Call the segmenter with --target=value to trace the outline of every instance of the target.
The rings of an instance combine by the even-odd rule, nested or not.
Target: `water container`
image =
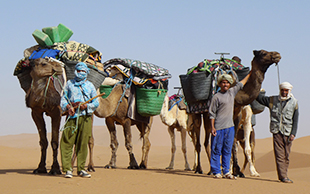
[[[49,36],[43,32],[39,30],[35,30],[32,34],[37,43],[41,46],[49,46],[53,45],[53,43]]]
[[[58,31],[60,39],[60,42],[67,42],[69,40],[73,33],[71,29],[68,28],[64,25],[60,23],[58,26]]]
[[[58,27],[54,26],[55,27],[47,27],[42,29],[42,33],[43,32],[49,36],[53,43],[58,42],[60,42],[59,32],[58,31]]]

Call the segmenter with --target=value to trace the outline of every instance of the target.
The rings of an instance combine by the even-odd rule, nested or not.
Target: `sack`
[[[191,103],[189,104],[194,103],[198,101],[204,100],[208,100],[209,98],[212,86],[212,74],[206,71],[202,71],[202,72],[193,73],[184,75],[179,75],[182,87],[186,102]]]
[[[149,89],[138,87],[136,87],[136,98],[137,110],[139,114],[146,117],[151,116],[159,115],[161,111],[165,96],[167,92],[167,90],[165,89]]]
[[[246,76],[247,75],[248,75],[250,71],[249,68],[250,67],[244,67],[243,69],[239,69],[235,70],[236,73],[239,80],[239,81],[243,80]]]
[[[41,50],[37,50],[33,51],[29,58],[30,59],[36,59],[40,58],[51,57],[56,59],[56,58],[58,55],[60,51],[59,50],[51,49],[39,49]]]

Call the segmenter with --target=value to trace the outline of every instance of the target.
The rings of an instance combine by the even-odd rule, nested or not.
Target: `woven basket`
[[[137,110],[139,114],[146,117],[151,116],[159,115],[161,111],[165,96],[167,92],[167,90],[165,89],[148,89],[137,87],[136,88],[136,98]]]
[[[210,92],[211,92],[212,84],[212,75],[205,71],[201,72],[193,73],[186,75],[179,75],[183,91],[185,98],[188,103],[194,103],[198,101],[204,100],[208,100]]]
[[[27,70],[17,75],[17,77],[18,77],[21,88],[26,92],[28,91],[31,86],[32,79],[30,75],[30,70]]]
[[[91,82],[92,82],[96,89],[98,89],[104,80],[106,76],[107,77],[106,73],[101,71],[97,69],[92,65],[86,63],[90,71],[90,72],[87,77],[87,80]],[[64,61],[65,65],[65,69],[67,77],[67,80],[73,79],[75,76],[75,65],[80,62],[78,61]]]
[[[113,86],[107,85],[100,85],[100,89],[99,87],[100,93],[106,93],[101,97],[104,98],[108,97],[111,92],[113,88]]]

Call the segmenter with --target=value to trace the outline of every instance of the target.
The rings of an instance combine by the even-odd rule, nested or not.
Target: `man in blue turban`
[[[64,129],[60,143],[60,147],[63,173],[64,171],[66,173],[65,178],[72,178],[72,164],[71,166],[72,150],[75,143],[75,150],[77,158],[77,172],[79,176],[87,178],[92,177],[84,169],[85,164],[88,152],[88,143],[91,136],[92,124],[92,119],[91,117],[96,108],[99,106],[99,102],[97,98],[87,103],[84,103],[97,95],[96,90],[94,86],[91,82],[87,80],[87,75],[89,74],[89,70],[86,64],[80,61],[75,67],[75,78],[67,81],[61,101],[61,105],[62,111],[69,111],[68,119],[64,127]],[[77,109],[73,108],[77,106]]]

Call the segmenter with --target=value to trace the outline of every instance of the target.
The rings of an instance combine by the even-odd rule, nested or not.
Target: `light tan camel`
[[[153,119],[154,118],[150,117],[149,122],[145,123],[132,120],[127,116],[128,108],[128,101],[126,97],[122,97],[124,85],[118,84],[113,89],[108,97],[104,99],[99,97],[99,107],[95,110],[95,115],[100,118],[106,118],[106,124],[110,134],[110,145],[112,153],[110,161],[104,168],[116,168],[116,153],[119,145],[117,140],[116,133],[115,123],[122,125],[124,133],[125,139],[125,146],[128,151],[129,155],[129,164],[128,168],[132,169],[136,169],[140,168],[144,169],[147,168],[147,164],[148,154],[150,147],[149,135]],[[140,132],[140,136],[143,140],[142,151],[142,158],[139,167],[133,153],[132,141],[131,126],[135,124]],[[120,99],[122,102],[118,103]]]
[[[53,81],[49,81],[49,79],[53,74],[59,75],[63,74],[64,70],[62,65],[58,62],[54,61],[50,61],[45,58],[41,58],[30,61],[32,68],[30,73],[32,80],[32,84],[31,88],[27,91],[26,96],[26,106],[32,109],[31,115],[35,123],[39,134],[40,140],[39,142],[41,147],[41,159],[37,169],[34,170],[33,173],[47,173],[46,166],[46,152],[48,145],[47,134],[46,127],[43,114],[46,113],[46,115],[51,117],[52,127],[52,133],[51,146],[53,150],[53,163],[50,170],[49,174],[61,174],[59,164],[57,158],[58,153],[59,137],[59,130],[61,118],[60,99],[61,99],[60,95],[56,90],[54,86]]]
[[[243,176],[244,175],[244,171],[247,165],[247,163],[249,163],[249,167],[250,173],[251,176],[258,177],[260,176],[258,172],[256,171],[255,166],[254,147],[255,149],[255,134],[254,129],[253,129],[251,120],[253,113],[251,108],[250,105],[247,105],[243,107],[238,115],[239,124],[237,128],[238,128],[238,133],[235,135],[236,141],[235,143],[238,144],[239,143],[243,150],[244,156],[245,157],[243,166],[240,172]],[[235,145],[235,146],[233,151],[236,155],[238,150],[238,145]],[[231,164],[231,173],[235,173],[233,171],[233,162]],[[232,159],[233,160],[233,156]]]
[[[173,169],[174,167],[174,161],[176,149],[175,140],[175,135],[174,131],[175,127],[181,134],[182,150],[184,156],[185,164],[185,170],[191,170],[189,166],[189,164],[187,158],[186,142],[187,126],[188,115],[186,111],[187,110],[180,110],[177,105],[173,106],[171,110],[169,112],[168,109],[169,100],[168,93],[165,97],[164,101],[160,115],[160,117],[163,123],[168,126],[168,133],[170,134],[171,140],[171,160],[169,166],[165,169]]]
[[[262,82],[263,82],[265,74],[269,67],[274,63],[278,63],[281,58],[280,54],[277,52],[270,52],[263,50],[257,51],[253,51],[254,55],[252,62],[252,73],[248,81],[244,86],[243,89],[238,92],[235,98],[234,116],[234,120],[235,126],[238,126],[239,121],[237,118],[237,116],[241,110],[242,106],[246,105],[252,102],[258,95],[260,91]],[[192,133],[192,139],[195,149],[195,162],[194,169],[195,173],[203,173],[200,162],[200,153],[201,149],[200,138],[200,129],[203,117],[204,126],[205,130],[205,135],[204,146],[208,157],[210,162],[210,153],[209,141],[211,130],[211,124],[208,112],[201,114],[191,114],[193,120],[188,122],[189,129]],[[234,156],[234,162],[235,160],[237,156]],[[236,135],[238,132],[236,130]]]

